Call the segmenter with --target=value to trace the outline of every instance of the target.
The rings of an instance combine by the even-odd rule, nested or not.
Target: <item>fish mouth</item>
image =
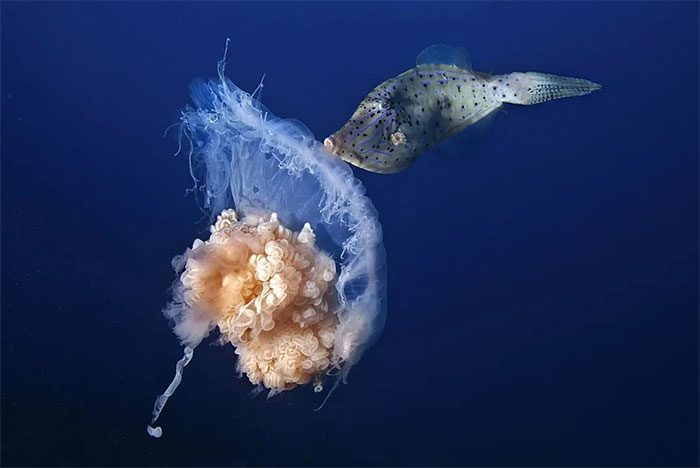
[[[346,162],[361,168],[362,159],[359,154],[354,151],[349,150],[343,147],[343,145],[339,145],[333,135],[331,135],[325,139],[323,143],[326,150],[333,155],[341,159]]]
[[[326,150],[330,152],[332,154],[337,155],[338,149],[338,148],[334,139],[333,136],[330,136],[325,139],[323,143]]]

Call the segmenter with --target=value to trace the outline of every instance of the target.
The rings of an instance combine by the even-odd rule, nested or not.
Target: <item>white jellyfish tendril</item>
[[[151,423],[147,428],[148,434],[156,438],[162,437],[162,427],[152,427],[160,415],[169,397],[173,395],[175,391],[180,384],[182,379],[183,368],[190,362],[193,356],[193,349],[188,346],[184,346],[184,356],[177,362],[175,375],[172,381],[163,394],[157,398],[153,410]]]
[[[268,388],[268,397],[310,383],[315,393],[322,392],[326,376],[336,378],[323,403],[382,332],[386,313],[386,278],[384,246],[377,214],[362,185],[345,162],[328,153],[301,122],[276,118],[259,101],[262,84],[251,94],[241,90],[224,76],[225,62],[220,61],[218,80],[193,82],[191,88],[194,105],[181,113],[181,133],[189,147],[189,162],[196,189],[213,221],[208,239],[196,239],[190,248],[172,260],[178,276],[173,285],[173,297],[163,310],[185,350],[177,364],[175,377],[164,393],[157,398],[147,433],[160,438],[163,429],[154,426],[166,402],[181,382],[183,369],[192,359],[194,348],[215,329],[220,333],[220,341],[231,345],[237,357],[237,368],[257,389]]]

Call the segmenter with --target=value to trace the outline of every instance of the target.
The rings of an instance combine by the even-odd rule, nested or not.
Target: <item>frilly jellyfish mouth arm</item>
[[[184,356],[177,362],[176,367],[175,375],[172,381],[163,394],[159,396],[156,400],[153,410],[151,423],[147,427],[147,433],[153,437],[158,438],[162,436],[162,428],[158,426],[154,427],[152,425],[156,422],[169,398],[173,395],[175,391],[180,384],[182,380],[183,369],[191,360],[193,356],[193,349],[187,345],[184,349]]]

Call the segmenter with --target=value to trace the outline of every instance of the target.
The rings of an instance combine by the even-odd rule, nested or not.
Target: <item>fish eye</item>
[[[383,99],[378,102],[379,111],[380,110],[386,110],[390,108],[391,107],[391,103],[390,101],[386,99]]]

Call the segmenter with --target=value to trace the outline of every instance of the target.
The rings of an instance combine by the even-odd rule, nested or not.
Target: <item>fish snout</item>
[[[338,150],[336,142],[332,135],[325,139],[323,143],[326,150],[335,155],[335,153],[336,155]]]

